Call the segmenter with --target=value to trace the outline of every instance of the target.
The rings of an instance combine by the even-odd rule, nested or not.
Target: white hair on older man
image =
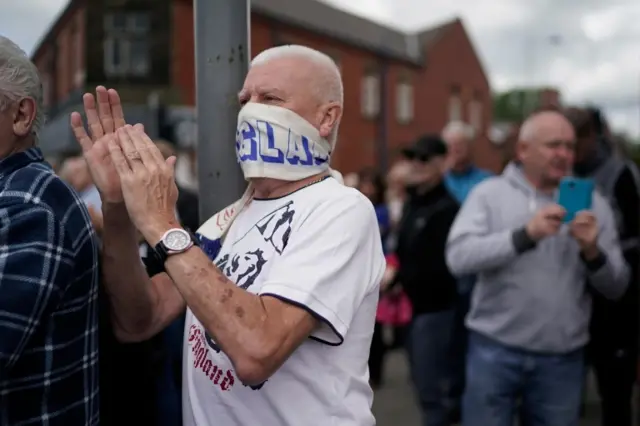
[[[458,136],[463,138],[468,141],[472,141],[475,136],[475,129],[469,124],[462,121],[450,121],[441,132],[441,136],[445,139],[449,137],[453,137]]]
[[[33,98],[36,104],[36,115],[32,126],[32,130],[37,142],[38,135],[45,121],[43,102],[43,93],[40,78],[36,67],[24,51],[8,38],[0,36],[0,112],[5,111],[8,107],[25,98]]]
[[[315,93],[318,101],[325,103],[332,102],[338,102],[342,108],[344,101],[344,91],[341,73],[338,67],[333,59],[327,55],[317,50],[301,45],[283,45],[267,49],[258,54],[251,62],[251,66],[261,65],[275,59],[292,58],[307,60],[317,66],[317,79],[311,83],[315,89]],[[330,144],[334,147],[337,140],[339,123],[336,123],[329,137]]]

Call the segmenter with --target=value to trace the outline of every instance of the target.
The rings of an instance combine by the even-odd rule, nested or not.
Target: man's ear
[[[521,162],[525,158],[526,158],[529,148],[529,144],[527,142],[521,141],[517,141],[515,144],[514,155],[515,159]]]
[[[14,114],[13,121],[13,128],[14,134],[20,137],[27,137],[31,132],[35,120],[37,104],[33,98],[24,98],[19,102]]]
[[[320,135],[324,138],[328,138],[332,131],[338,124],[341,118],[342,114],[342,108],[338,102],[331,102],[323,107],[320,112],[321,116],[320,120],[319,131]]]

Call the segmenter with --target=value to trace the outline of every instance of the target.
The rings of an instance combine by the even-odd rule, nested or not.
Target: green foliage
[[[627,149],[631,159],[635,162],[634,163],[640,167],[640,143],[637,141],[633,141],[627,145]]]
[[[500,122],[520,122],[534,110],[538,108],[541,90],[535,88],[531,89],[516,89],[493,95],[493,110],[494,120]]]

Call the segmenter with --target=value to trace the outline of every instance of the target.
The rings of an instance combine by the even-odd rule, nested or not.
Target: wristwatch
[[[181,228],[174,228],[165,232],[160,241],[154,248],[155,253],[159,262],[160,262],[163,266],[169,256],[185,252],[194,245],[198,245],[198,239],[190,232]]]

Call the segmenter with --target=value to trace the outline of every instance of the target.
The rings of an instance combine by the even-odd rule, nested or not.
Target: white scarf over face
[[[341,174],[329,167],[331,155],[335,147],[325,138],[321,137],[317,129],[307,121],[291,110],[276,106],[249,102],[239,112],[235,143],[238,162],[242,168],[245,179],[260,178],[268,178],[286,181],[297,181],[328,171],[338,182],[343,182]],[[250,183],[242,198],[210,218],[200,229],[199,233],[211,240],[223,238],[226,232],[237,215],[253,198],[253,188]]]

